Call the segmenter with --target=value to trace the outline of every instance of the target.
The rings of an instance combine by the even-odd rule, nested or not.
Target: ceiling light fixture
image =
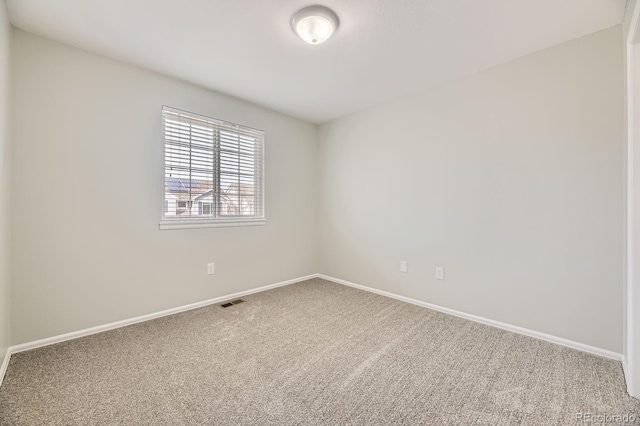
[[[331,10],[323,6],[309,6],[298,11],[292,18],[292,28],[304,41],[310,44],[321,44],[331,37],[337,28],[339,23],[337,15]]]

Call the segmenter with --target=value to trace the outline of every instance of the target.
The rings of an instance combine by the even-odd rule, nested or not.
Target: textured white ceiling
[[[325,122],[382,102],[445,82],[562,42],[620,24],[623,18],[626,0],[321,0],[323,4],[333,9],[340,17],[340,26],[333,38],[318,46],[307,45],[294,34],[289,21],[297,10],[313,3],[298,0],[7,0],[11,21],[18,28],[91,51],[163,73],[225,93],[316,123]]]

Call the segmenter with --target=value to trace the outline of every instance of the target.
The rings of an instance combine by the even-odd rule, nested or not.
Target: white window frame
[[[257,226],[266,224],[265,197],[265,163],[264,159],[265,145],[264,131],[246,126],[236,124],[167,106],[162,106],[162,180],[162,201],[161,218],[159,226],[160,230],[218,227]],[[261,215],[247,216],[229,216],[225,217],[215,216],[181,218],[180,216],[165,215],[165,173],[166,161],[165,156],[166,152],[165,125],[164,112],[166,111],[210,122],[219,129],[225,130],[233,133],[235,129],[252,132],[259,140],[261,144],[259,163],[261,167],[260,172],[256,174],[256,202],[260,204]],[[219,179],[220,165],[218,161],[214,173],[214,187],[211,206],[212,212],[217,211],[220,201],[220,184]],[[213,153],[215,158],[220,153]]]
[[[199,201],[198,204],[198,210],[202,212],[201,214],[204,216],[212,215],[213,213],[213,202],[203,202]],[[204,213],[205,207],[209,209],[209,213]]]

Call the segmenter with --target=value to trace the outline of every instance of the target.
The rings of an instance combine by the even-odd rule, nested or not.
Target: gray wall
[[[622,349],[623,281],[623,86],[621,30],[619,26],[536,53],[433,90],[393,102],[320,126],[322,225],[320,235],[320,272],[334,277],[621,353]],[[446,281],[435,280],[434,267],[446,266]],[[409,273],[399,273],[399,260],[409,261]]]
[[[16,30],[13,34],[12,225],[12,344],[19,344],[317,272],[621,353],[622,349],[623,181],[622,110],[623,99],[621,31],[618,27],[542,51],[433,90],[386,104],[322,126],[318,135],[314,126],[238,100]],[[268,224],[262,227],[159,231],[161,188],[160,106],[164,104],[267,130],[266,193]],[[434,280],[434,266],[446,266],[446,281]],[[204,264],[216,261],[216,275],[207,277]],[[409,274],[398,272],[398,261],[409,260]]]
[[[10,188],[9,181],[10,176],[9,163],[9,121],[10,109],[9,105],[10,91],[10,63],[11,27],[7,15],[6,7],[4,2],[0,2],[0,365],[10,344],[10,285],[9,258],[10,252],[9,245],[10,241],[9,210],[9,192]]]
[[[317,129],[313,125],[204,89],[16,30],[13,38],[14,58],[13,77],[14,93],[13,112],[12,207],[13,245],[12,344],[17,344],[299,277],[317,272],[316,198],[317,154]],[[163,104],[266,130],[266,207],[268,224],[264,226],[163,231],[158,229],[162,196],[161,108]],[[206,276],[206,262],[216,262],[216,275]]]

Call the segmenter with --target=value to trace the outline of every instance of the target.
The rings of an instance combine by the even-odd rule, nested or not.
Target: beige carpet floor
[[[576,421],[576,414],[635,415],[640,423],[640,404],[626,394],[622,368],[617,362],[318,279],[244,297],[245,302],[225,309],[211,306],[23,353],[13,355],[0,394],[0,425],[395,425],[552,425],[595,424]]]

